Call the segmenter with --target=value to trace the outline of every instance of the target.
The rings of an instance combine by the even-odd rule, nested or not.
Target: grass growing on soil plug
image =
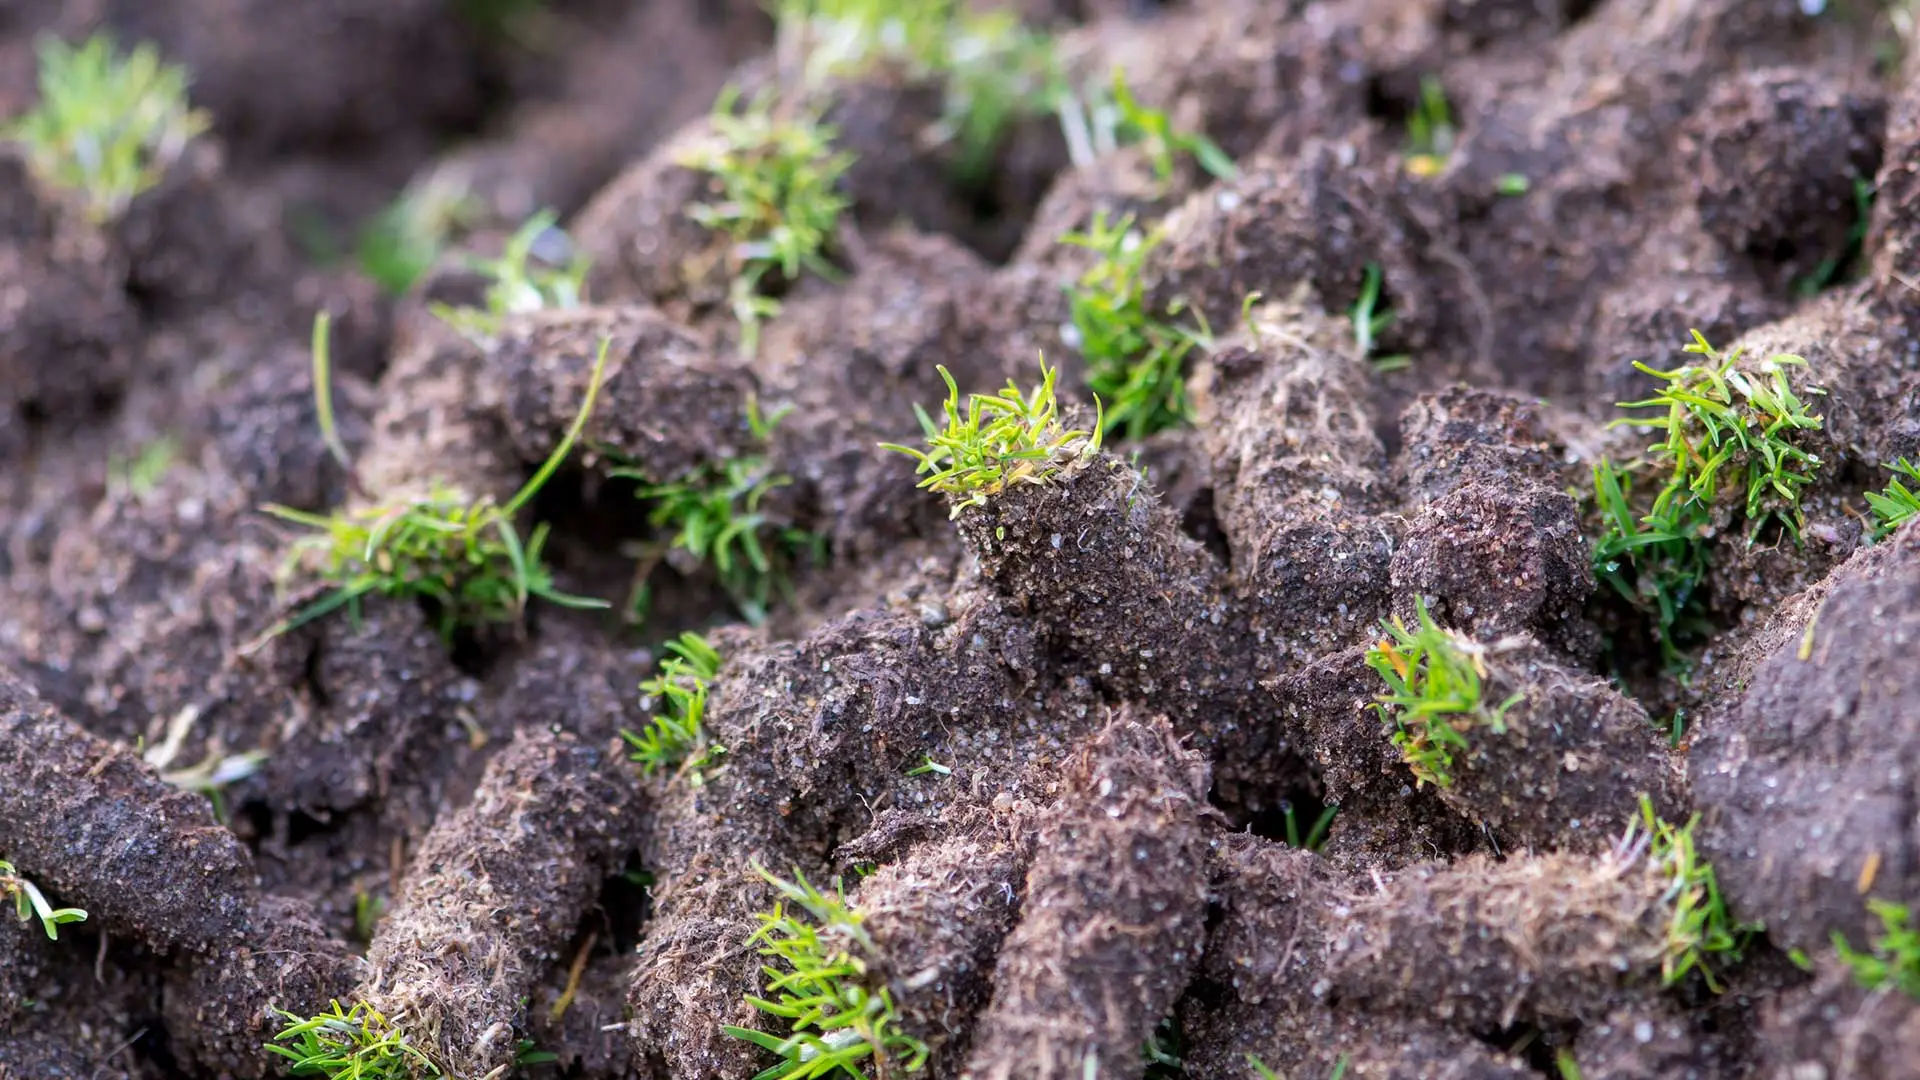
[[[1116,68],[1108,88],[1091,87],[1081,95],[1061,94],[1057,111],[1073,162],[1083,168],[1125,146],[1142,145],[1156,179],[1163,188],[1173,181],[1180,153],[1191,155],[1200,168],[1218,180],[1232,180],[1238,176],[1237,166],[1223,150],[1203,133],[1178,130],[1165,110],[1144,105],[1134,95],[1121,68]]]
[[[1661,898],[1672,907],[1662,962],[1662,984],[1672,986],[1697,969],[1710,989],[1717,993],[1720,989],[1709,961],[1738,962],[1746,940],[1761,929],[1759,924],[1736,924],[1729,913],[1712,866],[1697,855],[1693,834],[1701,816],[1696,812],[1684,826],[1676,827],[1656,816],[1650,797],[1641,795],[1639,816],[1630,822],[1615,851],[1629,865],[1643,854],[1668,884]]]
[[[647,607],[647,579],[659,559],[683,552],[689,571],[709,565],[744,617],[755,626],[764,621],[773,598],[791,592],[790,572],[795,556],[803,550],[820,551],[821,539],[813,534],[771,522],[759,507],[767,493],[792,483],[789,477],[773,471],[765,454],[750,454],[706,465],[673,483],[639,487],[636,496],[654,503],[647,516],[651,526],[674,530],[666,550],[644,554],[637,572],[638,585],[628,610],[637,620]],[[756,400],[748,402],[747,421],[756,441],[764,446],[786,409],[763,415]],[[612,470],[614,476],[644,480],[642,473],[625,467]]]
[[[1517,693],[1496,706],[1483,700],[1485,646],[1440,627],[1431,617],[1423,599],[1416,599],[1417,627],[1411,630],[1397,616],[1381,625],[1385,635],[1367,652],[1366,661],[1388,686],[1389,692],[1377,698],[1374,706],[1386,724],[1388,734],[1420,784],[1451,787],[1454,753],[1468,750],[1467,732],[1481,728],[1497,734],[1505,731],[1505,713],[1523,697]]]
[[[211,121],[204,112],[190,108],[187,95],[188,75],[182,67],[163,63],[157,50],[146,42],[121,56],[111,36],[100,32],[77,48],[49,36],[38,43],[40,103],[35,109],[0,128],[0,137],[23,144],[30,167],[48,184],[83,195],[88,216],[99,224],[118,216],[140,194],[155,185],[192,139],[207,130]]]
[[[268,630],[261,642],[344,607],[356,613],[360,599],[370,595],[431,601],[443,636],[450,638],[457,629],[488,623],[519,623],[531,596],[574,608],[604,608],[606,601],[559,592],[541,556],[548,531],[544,524],[537,526],[523,543],[514,517],[546,483],[570,451],[592,411],[604,372],[611,341],[602,340],[585,397],[570,430],[541,467],[503,506],[486,494],[476,497],[435,482],[423,496],[320,515],[272,504],[264,509],[273,516],[312,531],[293,541],[282,567],[283,579],[304,569],[333,590]],[[323,435],[337,456],[345,456],[331,422],[324,326],[316,332],[315,382]]]
[[[663,660],[658,674],[640,684],[643,707],[654,708],[654,715],[639,735],[623,729],[622,734],[634,749],[630,759],[641,764],[643,773],[650,776],[663,768],[685,766],[694,776],[725,752],[724,748],[712,743],[703,725],[708,694],[723,658],[699,633],[687,632],[664,646],[672,655]]]
[[[1904,457],[1887,467],[1897,474],[1883,491],[1865,493],[1875,520],[1874,540],[1883,538],[1920,514],[1920,468]],[[1917,487],[1909,487],[1900,477],[1913,481]]]
[[[1360,292],[1349,314],[1354,331],[1356,349],[1359,356],[1370,361],[1375,371],[1384,372],[1403,370],[1411,366],[1411,357],[1405,354],[1374,357],[1379,337],[1394,321],[1394,312],[1382,300],[1383,275],[1378,263],[1369,263],[1365,268]]]
[[[274,1010],[288,1023],[264,1048],[288,1061],[287,1075],[327,1077],[331,1080],[413,1080],[444,1075],[424,1051],[412,1042],[411,1036],[364,1002],[344,1010],[336,999],[329,1010],[308,1019],[279,1009]]]
[[[759,927],[747,942],[772,962],[763,966],[766,997],[748,996],[746,1002],[763,1012],[790,1022],[790,1034],[785,1038],[727,1024],[722,1031],[771,1051],[783,1060],[758,1074],[754,1080],[808,1080],[844,1071],[855,1078],[867,1076],[861,1063],[871,1060],[875,1075],[882,1077],[919,1071],[930,1053],[926,1044],[902,1030],[890,990],[883,986],[874,991],[868,984],[868,959],[875,945],[862,925],[864,914],[849,905],[837,885],[832,896],[818,890],[796,871],[794,881],[783,880],[754,863],[754,869],[782,896],[770,911],[758,913]]]
[[[1436,175],[1443,170],[1453,150],[1457,136],[1444,86],[1437,77],[1422,76],[1419,97],[1407,119],[1408,147],[1405,168],[1416,176],[1427,177]]]
[[[1725,520],[1738,514],[1748,525],[1747,541],[1753,544],[1771,521],[1797,542],[1803,519],[1799,497],[1822,463],[1793,442],[1794,433],[1823,426],[1789,380],[1788,370],[1805,364],[1801,357],[1780,353],[1762,362],[1743,364],[1740,350],[1722,354],[1695,330],[1683,351],[1704,360],[1664,372],[1637,361],[1636,368],[1661,380],[1662,388],[1653,398],[1621,404],[1623,408],[1655,410],[1652,415],[1619,418],[1612,424],[1660,432],[1661,438],[1649,447],[1645,458],[1621,469],[1604,460],[1594,467],[1595,502],[1601,528],[1592,548],[1596,577],[1653,620],[1655,635],[1670,666],[1684,666],[1680,645],[1701,620],[1697,588],[1706,575],[1709,546]],[[1642,475],[1659,482],[1650,501],[1634,498]],[[1739,493],[1732,506],[1724,506],[1723,491]]]
[[[500,255],[494,258],[468,258],[466,266],[487,278],[484,310],[437,303],[432,306],[433,314],[484,348],[497,335],[508,314],[580,307],[589,260],[578,252],[568,235],[554,226],[558,218],[548,210],[530,217],[506,242]]]
[[[10,898],[14,904],[18,918],[23,922],[38,918],[49,940],[57,940],[59,925],[86,921],[89,913],[79,908],[54,908],[44,894],[32,881],[19,874],[15,865],[0,858],[0,897]]]
[[[688,154],[680,163],[713,176],[720,196],[716,201],[692,205],[688,212],[695,222],[732,240],[730,304],[743,333],[743,350],[756,351],[760,322],[777,314],[781,305],[766,292],[778,284],[795,281],[804,270],[832,280],[840,275],[825,255],[850,200],[837,189],[852,156],[832,149],[836,131],[812,118],[775,115],[771,98],[763,94],[742,108],[738,88],[730,85],[717,99],[711,122],[717,141]]]
[[[1096,420],[1092,430],[1068,429],[1060,422],[1055,394],[1056,370],[1041,363],[1041,384],[1025,394],[1012,381],[996,395],[970,394],[963,414],[958,386],[945,366],[937,368],[951,391],[944,405],[946,425],[941,429],[916,405],[916,410],[929,446],[925,451],[897,444],[881,444],[881,448],[906,454],[920,462],[915,474],[927,474],[918,487],[948,495],[953,503],[950,517],[957,518],[967,506],[985,506],[989,497],[1019,483],[1042,484],[1073,462],[1098,453],[1105,419],[1096,397]]]
[[[1130,214],[1111,224],[1103,211],[1096,214],[1087,231],[1064,234],[1060,241],[1099,253],[1100,257],[1068,290],[1073,342],[1085,360],[1087,386],[1106,404],[1101,434],[1137,439],[1188,421],[1184,367],[1188,355],[1195,346],[1210,346],[1212,336],[1205,331],[1178,326],[1148,311],[1143,280],[1147,256],[1164,238],[1159,230],[1142,235]],[[1165,314],[1178,315],[1176,307]]]
[[[1856,980],[1863,988],[1873,991],[1889,984],[1920,1002],[1920,928],[1913,926],[1910,908],[1906,905],[1876,899],[1867,901],[1868,910],[1881,922],[1881,932],[1870,939],[1867,951],[1855,952],[1842,933],[1834,932],[1833,940],[1840,959],[1853,970]]]
[[[983,181],[1006,131],[1014,122],[1050,112],[1061,93],[1062,78],[1052,39],[1023,25],[1014,11],[980,10],[958,0],[781,0],[776,10],[781,55],[799,66],[807,88],[818,88],[831,76],[855,76],[882,62],[898,66],[911,78],[938,80],[944,95],[941,119],[921,135],[931,145],[955,144],[959,149],[956,170],[963,184]]]

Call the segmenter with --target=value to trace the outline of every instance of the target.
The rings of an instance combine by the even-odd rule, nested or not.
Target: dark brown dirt
[[[1184,153],[1163,178],[1140,147],[1081,162],[1052,116],[1022,120],[978,169],[926,133],[946,104],[937,80],[888,62],[802,89],[758,2],[548,0],[500,23],[470,0],[28,0],[0,5],[0,119],[31,106],[35,36],[108,27],[186,64],[213,125],[117,218],[97,224],[0,146],[0,856],[86,920],[49,942],[36,923],[0,919],[0,1078],[264,1079],[280,1017],[363,1000],[382,1008],[458,1080],[753,1078],[775,1059],[721,1024],[785,1035],[752,934],[776,897],[757,869],[841,887],[864,921],[856,979],[889,997],[935,1079],[1291,1077],[1897,1080],[1917,1074],[1920,1001],[1860,985],[1832,944],[1869,940],[1869,900],[1920,906],[1920,524],[1877,540],[1864,498],[1920,447],[1920,51],[1886,5],[1785,0],[1028,0],[1010,6],[1052,33],[1069,83],[1104,86],[1119,66],[1137,97],[1224,148],[1239,175],[1218,181]],[[665,559],[645,622],[536,603],[521,623],[444,638],[423,606],[383,600],[262,640],[317,587],[281,574],[288,529],[259,508],[365,508],[439,484],[504,501],[568,432],[603,337],[610,360],[578,448],[519,522],[553,526],[547,553],[560,586],[620,604],[666,539],[635,484],[686,482],[753,455],[784,481],[757,509],[769,527],[818,538],[761,625],[745,626],[709,567]],[[1820,427],[1791,437],[1818,460],[1798,538],[1717,505],[1683,670],[1594,567],[1593,463],[1638,457],[1655,434],[1608,427],[1697,329],[1752,364],[1785,352]],[[1056,475],[953,509],[880,442],[913,442],[948,390],[993,391],[1057,364],[1065,418],[1093,419],[1067,291],[1095,257],[1059,240],[1103,214],[1163,233],[1142,278],[1145,307],[1199,312],[1213,334],[1187,361],[1191,424],[1066,460]],[[769,283],[784,305],[746,356],[727,299],[738,255],[686,213],[715,188],[680,162],[728,80],[821,110],[851,154],[848,214],[825,253],[842,274]],[[386,295],[346,254],[358,223],[412,183],[465,193],[458,243],[488,252],[535,210],[554,208],[593,264],[582,308],[515,314],[491,343],[462,338],[429,310],[484,290],[454,250],[406,295]],[[1504,725],[1467,729],[1446,785],[1419,783],[1389,736],[1367,650],[1422,607],[1473,650]],[[1620,838],[1644,793],[1668,822],[1690,820],[1736,922],[1761,924],[1740,959],[1663,986],[1671,884]],[[710,759],[644,775],[618,736],[648,721],[636,688],[680,631],[703,631],[723,656],[704,716]],[[351,468],[320,441],[306,339],[320,309],[334,315],[334,409]],[[1443,90],[1451,150],[1416,158],[1409,124]],[[1386,319],[1363,355],[1351,310],[1376,272]],[[192,776],[223,763],[245,766],[211,793]],[[784,417],[762,440],[749,408]]]

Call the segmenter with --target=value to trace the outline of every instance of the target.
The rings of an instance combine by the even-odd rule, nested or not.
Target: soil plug
[[[144,942],[161,951],[212,952],[249,932],[256,888],[252,858],[236,837],[213,821],[205,798],[183,792],[161,779],[131,751],[95,737],[42,702],[28,685],[0,669],[0,774],[10,778],[0,789],[0,837],[6,837],[6,856],[50,894],[87,911],[89,923]]]
[[[1014,847],[982,830],[982,834],[954,836],[926,843],[862,881],[857,895],[884,974],[899,1004],[902,1026],[924,1038],[937,1061],[947,1047],[965,1047],[975,1018],[987,1002],[996,955],[1020,912],[1015,899],[1025,865]]]
[[[928,451],[888,446],[919,458],[924,487],[946,494],[961,535],[979,556],[982,573],[1073,655],[1097,669],[1097,679],[1121,696],[1139,697],[1188,717],[1229,711],[1251,685],[1250,671],[1233,647],[1232,614],[1219,588],[1220,568],[1202,546],[1185,535],[1139,474],[1115,458],[1100,453],[1098,434],[1068,428],[1057,418],[1053,370],[1043,367],[1041,385],[1024,394],[1012,383],[996,395],[974,394],[964,403],[950,378],[945,430],[930,430]]]
[[[1414,624],[1390,620],[1366,660],[1387,687],[1374,704],[1389,739],[1398,747],[1417,784],[1436,786],[1441,798],[1469,820],[1483,824],[1501,845],[1528,850],[1604,851],[1631,817],[1636,793],[1649,792],[1663,814],[1682,804],[1683,789],[1666,742],[1642,708],[1603,680],[1562,667],[1547,650],[1523,635],[1483,643],[1441,627],[1418,599]]]
[[[1139,722],[1122,713],[1068,767],[1061,800],[1040,831],[1026,883],[1022,918],[1000,953],[991,1004],[981,1019],[965,1075],[983,1080],[1139,1075],[1144,1068],[1143,1043],[1180,996],[1201,955],[1208,898],[1201,821],[1208,773],[1201,757],[1181,747],[1165,719]]]
[[[1274,302],[1248,311],[1244,331],[1226,341],[1200,366],[1192,385],[1198,424],[1211,454],[1217,513],[1229,545],[1239,588],[1245,593],[1262,671],[1270,673],[1359,641],[1387,608],[1388,558],[1397,525],[1372,516],[1389,506],[1379,479],[1386,463],[1369,403],[1369,369],[1348,347],[1348,334],[1338,319],[1309,312],[1293,302]]]
[[[362,989],[362,1002],[414,1037],[434,1063],[456,1077],[501,1076],[512,1067],[523,1022],[523,1001],[549,965],[562,959],[567,940],[629,842],[637,809],[637,787],[611,748],[584,744],[569,734],[531,727],[489,765],[471,803],[435,824],[413,861],[411,873],[397,905],[380,925],[368,954],[374,971]]]

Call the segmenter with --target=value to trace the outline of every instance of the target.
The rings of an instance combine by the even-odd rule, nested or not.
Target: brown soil
[[[1920,445],[1920,71],[1886,4],[1781,0],[1040,0],[1010,5],[1053,33],[1076,80],[1125,66],[1136,95],[1220,144],[1240,170],[1220,181],[1188,162],[1160,178],[1138,148],[1078,167],[1050,119],[1018,124],[978,173],[922,136],[943,108],[938,85],[886,68],[828,86],[854,207],[828,251],[841,276],[781,282],[783,309],[746,356],[727,304],[732,253],[685,213],[710,182],[680,162],[723,84],[787,85],[757,2],[550,0],[507,33],[453,0],[32,0],[0,6],[0,117],[30,106],[35,36],[108,26],[186,63],[215,126],[117,219],[95,225],[0,143],[0,858],[87,919],[59,932],[0,918],[0,1079],[273,1077],[280,1016],[364,1001],[395,1018],[451,1077],[753,1078],[774,1058],[721,1025],[773,1031],[755,932],[777,894],[756,868],[843,888],[864,919],[859,959],[938,1079],[1253,1078],[1510,1078],[1872,1078],[1920,1077],[1920,1000],[1859,984],[1832,944],[1874,935],[1868,900],[1920,904],[1920,523],[1874,542],[1864,497]],[[1681,677],[1593,565],[1592,465],[1633,457],[1653,436],[1606,426],[1696,329],[1750,354],[1797,353],[1823,427],[1794,437],[1820,460],[1798,539],[1718,517]],[[1064,290],[1093,258],[1057,240],[1103,213],[1165,230],[1146,267],[1146,302],[1200,313],[1215,335],[1188,365],[1193,424],[1095,453],[956,513],[878,442],[911,442],[952,374],[964,392],[1033,382],[1037,353],[1058,364],[1067,420],[1093,420]],[[556,587],[609,600],[611,613],[534,603],[521,623],[445,637],[426,606],[382,600],[262,638],[318,590],[279,574],[288,531],[260,509],[365,507],[442,482],[504,501],[569,430],[603,339],[609,362],[577,451],[522,517],[548,523]],[[484,251],[537,208],[555,207],[592,263],[586,308],[513,316],[491,343],[461,337],[428,310],[476,285],[450,258],[400,298],[314,249],[314,221],[338,240],[410,182],[456,183],[473,196],[466,243]],[[670,555],[635,488],[709,474],[760,454],[783,480],[758,508],[772,526],[822,538],[755,626],[711,569]],[[1479,649],[1485,697],[1516,703],[1454,756],[1449,785],[1419,784],[1372,706],[1385,687],[1367,660],[1385,621],[1425,612]],[[1742,957],[1665,985],[1671,884],[1624,836],[1642,797],[1694,835],[1746,937]],[[704,715],[716,761],[644,775],[618,736],[649,717],[637,690],[676,633],[701,629],[725,657]],[[351,472],[320,441],[306,337],[319,309],[334,314],[334,407]],[[1456,142],[1431,169],[1410,166],[1407,119],[1441,86]],[[1373,273],[1391,310],[1375,352],[1411,358],[1391,371],[1358,354],[1350,311]],[[259,765],[209,798],[167,779],[245,753]],[[152,484],[130,484],[123,463],[166,436],[174,457]],[[657,568],[646,622],[622,618],[638,564]],[[786,415],[765,439],[745,421],[750,403]],[[1335,807],[1324,846],[1289,847]]]

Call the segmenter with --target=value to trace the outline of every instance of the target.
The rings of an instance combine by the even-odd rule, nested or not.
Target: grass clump
[[[741,108],[738,87],[729,86],[717,100],[710,120],[715,138],[681,158],[682,165],[711,175],[719,191],[718,200],[692,205],[688,212],[697,223],[732,240],[730,304],[743,333],[742,348],[750,354],[757,348],[759,323],[778,314],[780,303],[767,293],[776,286],[796,280],[804,270],[832,280],[840,275],[825,253],[850,202],[837,188],[852,156],[833,150],[834,129],[812,118],[775,115],[769,95],[762,95]]]
[[[1595,574],[1625,600],[1652,618],[1655,635],[1670,666],[1684,663],[1679,645],[1702,618],[1697,588],[1705,578],[1711,541],[1735,516],[1747,522],[1749,544],[1772,522],[1797,543],[1804,520],[1799,499],[1821,465],[1820,458],[1796,445],[1795,434],[1823,426],[1789,380],[1788,370],[1805,364],[1801,357],[1781,353],[1759,363],[1742,364],[1741,349],[1722,354],[1695,330],[1684,352],[1704,359],[1665,372],[1636,361],[1636,368],[1661,380],[1661,390],[1651,399],[1622,403],[1622,408],[1654,410],[1650,415],[1625,417],[1612,423],[1660,433],[1643,458],[1620,470],[1604,460],[1594,468],[1595,502],[1602,530],[1592,546]],[[1658,482],[1649,501],[1633,497],[1642,477]]]
[[[1149,312],[1143,279],[1147,256],[1164,237],[1159,229],[1144,235],[1134,227],[1131,214],[1111,224],[1104,212],[1097,213],[1087,231],[1065,234],[1060,241],[1096,252],[1101,257],[1067,289],[1073,342],[1086,362],[1088,387],[1107,405],[1102,418],[1102,435],[1121,433],[1133,440],[1186,422],[1189,414],[1185,383],[1185,359],[1195,346],[1209,346],[1212,338],[1205,330],[1181,327]],[[1180,313],[1178,305],[1166,313],[1169,318]]]
[[[1107,88],[1090,88],[1078,97],[1063,94],[1057,110],[1073,161],[1084,168],[1125,146],[1142,145],[1157,181],[1163,188],[1173,181],[1181,154],[1189,155],[1202,170],[1218,180],[1233,180],[1239,172],[1231,158],[1204,133],[1179,130],[1165,110],[1142,104],[1130,88],[1123,69],[1116,68]]]
[[[1436,76],[1422,76],[1419,96],[1407,118],[1408,151],[1405,160],[1407,170],[1417,176],[1426,177],[1435,176],[1443,170],[1456,144],[1457,132],[1443,85]]]
[[[84,921],[89,917],[83,908],[54,908],[44,894],[32,881],[20,874],[12,863],[0,858],[0,897],[10,898],[14,904],[18,918],[23,922],[37,918],[49,940],[57,940],[59,926]]]
[[[1853,950],[1842,933],[1834,932],[1833,942],[1841,960],[1853,970],[1857,982],[1870,992],[1889,985],[1920,1001],[1920,927],[1914,927],[1910,906],[1876,899],[1867,901],[1868,910],[1881,922],[1881,932],[1870,940],[1868,948],[1864,953]]]
[[[1052,39],[1023,25],[1015,13],[1005,10],[978,10],[960,0],[781,0],[777,8],[779,52],[800,70],[804,87],[817,90],[832,78],[856,76],[883,64],[898,68],[910,79],[938,81],[943,91],[942,117],[921,135],[925,144],[957,146],[955,170],[963,184],[983,182],[1007,130],[1022,118],[1047,115],[1060,95],[1062,78]]]
[[[188,75],[182,67],[164,63],[155,47],[144,43],[122,56],[110,35],[100,32],[77,47],[49,36],[38,43],[40,105],[0,129],[0,137],[22,144],[29,164],[45,183],[83,195],[86,214],[98,224],[118,217],[137,196],[156,185],[191,140],[207,130],[211,122],[205,113],[188,106]]]
[[[483,347],[498,335],[508,314],[579,307],[590,260],[579,253],[565,233],[555,227],[557,217],[550,211],[543,211],[530,218],[506,242],[500,255],[494,258],[468,258],[467,267],[487,279],[484,310],[434,303],[432,313]]]
[[[286,1073],[293,1076],[319,1076],[335,1080],[417,1080],[445,1075],[404,1030],[389,1022],[388,1018],[367,1004],[358,1003],[344,1010],[336,999],[329,1010],[308,1019],[279,1009],[275,1010],[288,1024],[265,1045],[266,1050],[287,1060]]]
[[[1676,827],[1657,816],[1649,796],[1640,796],[1638,817],[1630,822],[1615,851],[1629,864],[1643,854],[1667,884],[1660,898],[1673,909],[1667,926],[1661,971],[1663,985],[1672,986],[1697,969],[1711,991],[1721,990],[1709,961],[1737,963],[1747,939],[1761,928],[1759,924],[1735,924],[1719,889],[1713,866],[1698,856],[1693,835],[1701,816],[1696,812],[1684,826]]]
[[[1920,467],[1903,457],[1887,467],[1897,475],[1882,492],[1867,492],[1866,497],[1875,520],[1874,539],[1880,540],[1920,514]],[[1901,476],[1914,482],[1916,486],[1910,488]]]
[[[910,455],[920,463],[915,474],[927,474],[918,487],[947,494],[953,501],[951,517],[956,519],[967,506],[984,506],[989,497],[1019,483],[1042,484],[1073,462],[1098,453],[1105,419],[1096,397],[1096,421],[1092,430],[1068,429],[1059,421],[1055,389],[1057,371],[1041,362],[1041,384],[1025,394],[1012,381],[996,395],[971,394],[962,413],[960,392],[945,366],[937,368],[951,391],[945,403],[945,428],[937,427],[925,411],[915,407],[929,447],[925,451],[897,444],[881,444],[881,448]]]
[[[554,473],[573,446],[592,411],[611,343],[602,340],[586,396],[570,430],[541,467],[504,505],[485,495],[476,497],[437,482],[423,495],[369,506],[342,508],[326,516],[272,504],[264,509],[273,516],[310,531],[292,542],[280,573],[284,580],[305,569],[332,590],[269,629],[255,645],[344,607],[358,615],[359,601],[370,595],[430,601],[436,612],[442,637],[451,638],[456,629],[490,623],[519,623],[532,596],[573,608],[606,608],[605,601],[560,592],[541,558],[547,534],[546,525],[538,525],[524,542],[514,519]],[[315,324],[314,381],[323,439],[344,466],[347,458],[333,424],[328,378],[325,318]]]
[[[876,991],[868,986],[869,960],[876,947],[862,924],[863,913],[849,905],[837,885],[831,896],[816,889],[796,871],[794,882],[783,880],[754,863],[754,869],[781,895],[771,910],[757,914],[759,927],[748,940],[764,958],[765,997],[748,996],[745,1001],[762,1012],[789,1022],[790,1035],[783,1037],[731,1025],[722,1026],[726,1034],[762,1046],[782,1059],[753,1080],[808,1080],[844,1072],[854,1077],[866,1077],[862,1063],[870,1061],[879,1077],[915,1072],[924,1067],[930,1048],[902,1029],[890,990],[883,986]]]
[[[646,581],[659,559],[682,555],[689,570],[711,565],[722,587],[751,624],[763,623],[773,599],[791,592],[790,572],[795,556],[803,550],[820,550],[821,539],[803,530],[778,525],[760,510],[765,495],[792,482],[789,477],[775,472],[762,452],[708,464],[672,483],[641,486],[636,496],[654,503],[648,514],[649,524],[674,531],[665,549],[645,550],[636,575],[640,583],[628,608],[637,619],[647,606]],[[747,421],[755,440],[764,446],[786,409],[764,415],[755,401],[748,402]],[[645,476],[633,468],[612,469],[612,475],[645,481]]]
[[[685,766],[694,776],[726,752],[724,748],[712,743],[703,725],[710,686],[720,667],[723,658],[702,635],[688,631],[664,646],[672,654],[662,662],[658,674],[640,684],[643,708],[654,709],[653,717],[639,734],[623,730],[622,735],[634,749],[630,759],[641,764],[643,773],[650,776],[664,768]]]
[[[1485,646],[1442,628],[1431,617],[1423,599],[1416,599],[1417,626],[1410,630],[1398,616],[1382,624],[1384,635],[1367,653],[1366,661],[1388,686],[1388,692],[1376,699],[1375,706],[1392,740],[1420,784],[1451,787],[1454,754],[1469,749],[1467,733],[1478,728],[1504,734],[1506,712],[1523,698],[1517,693],[1495,706],[1484,700]]]

